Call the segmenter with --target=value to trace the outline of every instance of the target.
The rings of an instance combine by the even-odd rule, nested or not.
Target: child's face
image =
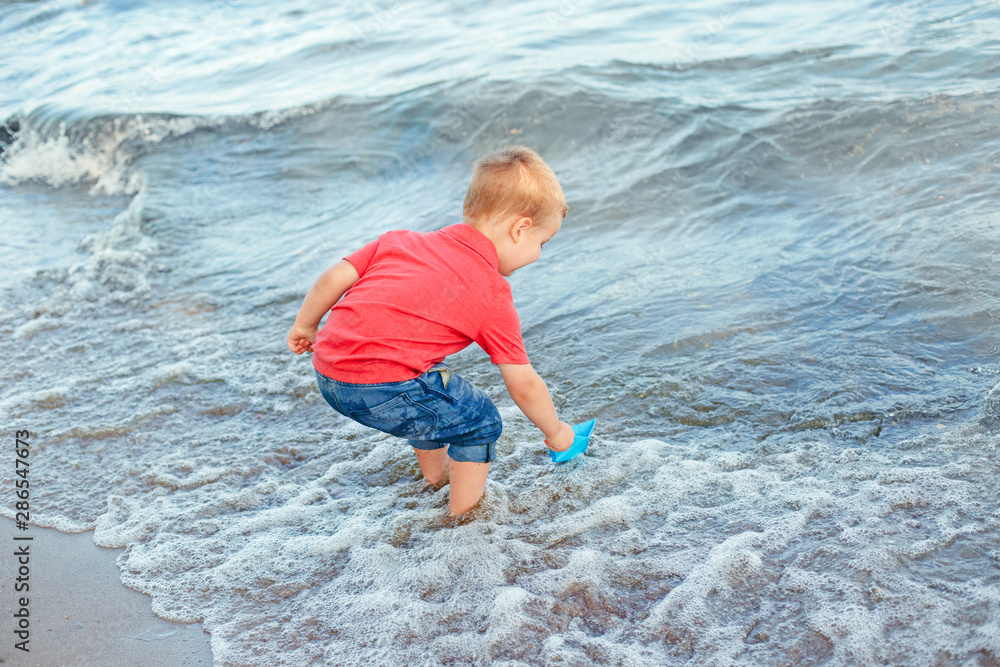
[[[510,276],[515,271],[536,261],[540,256],[542,246],[547,242],[559,231],[563,217],[561,210],[551,215],[543,222],[531,224],[523,229],[519,229],[516,222],[510,234],[510,243],[506,245],[505,252],[501,253],[499,259],[499,272],[505,276]]]

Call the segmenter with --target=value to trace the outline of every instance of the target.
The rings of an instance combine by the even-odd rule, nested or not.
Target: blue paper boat
[[[574,441],[570,448],[564,451],[558,452],[548,449],[552,460],[555,463],[568,461],[585,452],[589,444],[590,438],[597,419],[592,419],[588,421],[572,427],[575,434]]]

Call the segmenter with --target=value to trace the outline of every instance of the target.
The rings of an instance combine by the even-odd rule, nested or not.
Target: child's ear
[[[532,217],[522,217],[515,222],[511,229],[511,233],[512,239],[515,243],[519,241],[521,237],[529,231],[533,223]]]

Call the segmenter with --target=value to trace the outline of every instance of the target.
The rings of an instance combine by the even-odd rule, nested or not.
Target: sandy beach
[[[0,600],[5,618],[0,654],[0,664],[21,667],[68,667],[88,665],[163,667],[192,666],[207,667],[213,664],[208,635],[199,624],[179,624],[169,622],[152,615],[150,598],[121,584],[115,560],[123,550],[100,548],[93,543],[93,532],[70,534],[32,526],[26,531],[16,531],[10,518],[1,518],[0,523],[4,546],[0,560],[2,576],[2,596]],[[18,600],[26,594],[13,590],[19,566],[13,545],[29,544],[29,609],[30,617],[28,653],[15,649],[16,639],[12,622]],[[34,538],[30,541],[13,541],[15,534]]]

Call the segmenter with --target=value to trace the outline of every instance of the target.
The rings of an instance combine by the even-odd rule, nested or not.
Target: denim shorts
[[[338,412],[362,424],[398,437],[406,438],[411,446],[424,450],[434,450],[448,446],[448,456],[454,461],[489,462],[495,459],[495,444],[502,431],[502,422],[498,410],[486,393],[451,372],[445,364],[439,364],[412,380],[372,384],[361,384],[336,381],[316,371],[318,386],[325,400]]]

